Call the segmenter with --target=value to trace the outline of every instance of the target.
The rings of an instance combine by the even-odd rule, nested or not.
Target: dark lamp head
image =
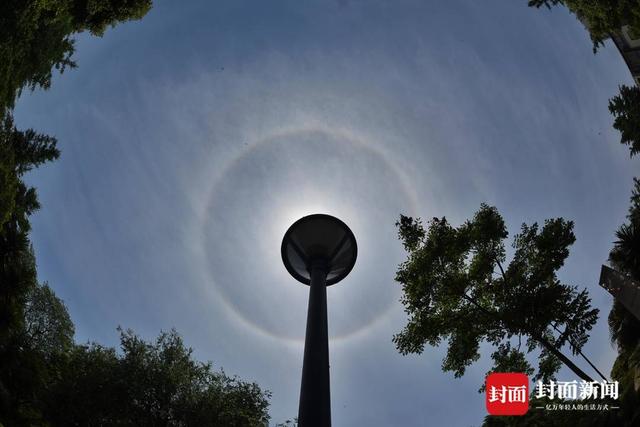
[[[357,255],[357,246],[355,238],[352,232],[344,222],[332,216],[324,214],[314,214],[302,218],[295,222],[286,232],[282,242],[281,253],[284,264],[288,272],[297,280],[305,284],[310,285],[310,272],[313,267],[326,269],[327,273],[326,285],[329,286],[338,282],[348,275],[355,263]]]

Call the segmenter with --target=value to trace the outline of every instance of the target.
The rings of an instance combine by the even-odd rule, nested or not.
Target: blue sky
[[[560,278],[588,289],[602,315],[584,352],[607,373],[615,357],[605,321],[613,299],[597,285],[600,266],[607,258],[617,227],[625,218],[636,162],[621,145],[606,104],[620,84],[633,82],[621,57],[610,42],[594,57],[586,30],[563,9],[539,10],[526,8],[526,1],[351,1],[240,1],[157,3],[145,19],[108,30],[103,38],[78,36],[76,58],[79,68],[55,77],[51,90],[24,94],[16,107],[16,123],[58,137],[62,158],[27,177],[37,187],[43,207],[31,220],[39,274],[66,303],[76,326],[76,340],[116,345],[118,324],[152,340],[162,329],[176,328],[199,357],[272,391],[271,419],[278,423],[297,414],[308,289],[289,277],[280,260],[280,239],[290,224],[305,214],[320,212],[337,215],[353,229],[359,244],[359,260],[349,277],[328,291],[333,422],[335,426],[444,425],[479,425],[485,413],[483,395],[476,393],[490,365],[487,352],[460,380],[440,370],[444,348],[428,348],[419,356],[400,356],[390,339],[406,322],[394,274],[404,255],[393,226],[400,213],[427,218],[444,215],[455,225],[472,216],[482,201],[497,206],[514,234],[521,223],[561,216],[574,220],[577,240]],[[575,380],[573,373],[562,370],[559,379]]]

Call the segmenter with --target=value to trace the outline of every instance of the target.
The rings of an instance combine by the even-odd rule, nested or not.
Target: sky
[[[427,347],[421,355],[401,356],[390,339],[407,323],[394,273],[406,256],[393,226],[401,213],[426,219],[445,216],[455,226],[470,218],[483,201],[498,208],[513,235],[522,224],[560,216],[575,221],[576,242],[559,278],[587,290],[602,314],[583,351],[607,374],[616,356],[605,323],[613,298],[597,285],[599,273],[627,211],[632,182],[638,163],[620,143],[606,105],[620,84],[633,83],[627,67],[610,41],[595,56],[586,30],[566,9],[529,9],[524,0],[422,2],[406,1],[230,1],[157,2],[144,20],[122,24],[98,38],[83,34],[76,41],[78,68],[55,76],[51,90],[24,93],[14,113],[19,128],[31,127],[58,138],[62,158],[29,174],[27,180],[38,188],[42,209],[31,218],[39,274],[65,302],[76,326],[76,341],[118,345],[117,327],[130,328],[146,339],[154,339],[161,330],[177,329],[197,358],[272,391],[270,410],[273,424],[297,416],[308,289],[287,274],[279,256],[282,236],[291,223],[309,213],[326,213],[339,217],[354,231],[359,247],[357,265],[346,279],[328,289],[332,412],[333,426],[477,426],[486,414],[484,395],[477,392],[490,366],[490,349],[483,345],[482,357],[461,379],[440,370],[445,347]],[[572,372],[562,369],[558,380],[577,379]],[[582,368],[595,375],[583,361],[575,359]]]

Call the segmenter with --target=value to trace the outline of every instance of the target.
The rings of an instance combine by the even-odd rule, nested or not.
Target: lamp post
[[[323,214],[314,214],[299,219],[287,230],[282,241],[281,252],[283,262],[287,270],[296,280],[310,286],[298,419],[299,427],[327,427],[331,426],[329,359],[327,315],[326,287],[335,284],[348,275],[355,263],[357,255],[357,246],[355,237],[347,225],[337,218]]]

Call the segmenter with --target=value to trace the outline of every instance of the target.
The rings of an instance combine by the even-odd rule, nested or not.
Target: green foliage
[[[560,367],[560,362],[571,363],[558,350],[568,344],[575,353],[586,343],[589,331],[596,322],[598,310],[592,308],[586,290],[580,291],[559,281],[556,274],[569,254],[569,246],[575,241],[572,222],[560,218],[545,221],[544,227],[523,224],[520,232],[513,240],[514,255],[507,268],[502,267],[506,259],[504,241],[508,235],[504,221],[495,208],[483,204],[473,219],[456,228],[450,225],[445,218],[433,218],[425,231],[420,221],[402,215],[397,224],[400,238],[408,252],[408,259],[399,266],[395,279],[403,286],[402,302],[409,317],[406,327],[392,338],[401,354],[422,353],[425,345],[436,346],[447,340],[448,348],[442,367],[444,371],[451,371],[458,377],[463,375],[467,366],[479,359],[479,344],[485,340],[497,349],[492,355],[495,370],[534,373],[525,355],[541,348],[536,378],[547,379],[553,376]]]
[[[108,26],[114,26],[121,22],[142,19],[151,8],[152,4],[152,0],[76,0],[72,2],[72,12],[77,28],[86,29],[95,35],[102,36]]]
[[[20,131],[15,128],[9,113],[0,123],[1,179],[10,184],[1,189],[3,223],[0,228],[0,362],[0,423],[13,426],[120,425],[125,426],[258,426],[267,424],[268,392],[263,392],[256,384],[244,382],[212,370],[210,364],[197,363],[191,359],[191,350],[184,347],[181,338],[174,332],[162,334],[154,345],[145,343],[130,332],[121,332],[122,357],[113,350],[96,345],[80,346],[73,345],[73,325],[63,304],[48,286],[37,284],[35,260],[28,236],[30,230],[29,217],[39,206],[35,190],[22,182],[23,174],[59,156],[55,139],[30,130]]]
[[[27,316],[25,324],[36,328],[26,328],[19,341],[10,347],[15,353],[9,359],[12,374],[3,390],[6,400],[0,412],[0,422],[13,426],[41,425],[66,427],[70,425],[129,426],[225,426],[252,427],[268,425],[269,417],[267,411],[270,393],[260,389],[257,384],[245,382],[212,369],[211,363],[200,363],[192,360],[192,350],[185,347],[179,335],[174,331],[161,334],[154,343],[145,342],[130,331],[121,331],[121,352],[96,344],[72,345],[73,326],[62,303],[47,286],[43,284],[29,294]],[[55,309],[44,306],[45,300],[54,305]],[[36,330],[39,325],[47,325],[46,330]]]
[[[563,2],[563,0],[529,0],[528,5],[529,7],[533,7],[540,8],[538,7],[544,6],[550,9],[551,7]]]
[[[616,233],[617,240],[614,244],[614,248],[610,251],[609,260],[617,270],[627,274],[633,279],[640,281],[640,180],[634,177],[634,187],[631,198],[631,205],[627,216],[628,222],[620,226]],[[632,315],[620,303],[615,303],[609,316],[609,325],[612,339],[621,351],[633,351],[640,341],[640,321]]]
[[[88,31],[95,35],[101,36],[108,27],[129,20],[142,18],[151,7],[151,0],[4,0],[0,5],[0,113],[13,107],[16,98],[23,88],[50,87],[53,69],[62,72],[66,69],[75,67],[75,63],[71,58],[74,51],[74,35],[83,31]]]
[[[27,293],[24,311],[24,337],[25,347],[39,351],[49,360],[66,353],[70,350],[73,344],[74,326],[63,302],[54,293],[46,283],[32,287]]]
[[[76,346],[70,353],[66,369],[59,382],[54,385],[47,412],[47,420],[54,426],[77,425],[166,426],[260,426],[268,424],[269,417],[267,413],[269,393],[261,390],[255,383],[244,382],[235,377],[229,377],[223,371],[214,372],[210,363],[198,363],[192,359],[192,350],[184,345],[177,332],[161,333],[154,343],[145,342],[130,331],[121,331],[121,355],[113,349],[94,344]]]
[[[3,348],[7,363],[2,369],[3,387],[2,404],[1,419],[9,425],[45,425],[42,409],[50,387],[59,378],[66,363],[67,354],[73,346],[73,336],[74,328],[64,305],[47,285],[33,284],[26,293],[24,303],[24,317],[21,330],[14,330],[8,341],[9,345]]]
[[[145,426],[266,426],[269,420],[267,411],[270,392],[261,390],[257,384],[245,382],[212,369],[211,363],[200,363],[192,360],[192,350],[185,347],[181,338],[175,331],[161,334],[154,343],[145,342],[130,331],[121,331],[121,352],[97,344],[77,345],[73,343],[73,325],[64,305],[47,285],[36,284],[25,293],[22,329],[15,332],[3,344],[0,390],[0,422],[12,426],[88,426],[92,425]]]
[[[618,33],[623,25],[629,25],[632,32],[640,32],[640,0],[600,0],[596,1],[590,0],[531,0],[527,3],[532,7],[539,7],[543,6],[550,7],[559,4],[564,5],[581,20],[587,27],[590,33],[594,46],[594,52],[613,33]]]
[[[0,228],[10,219],[15,207],[15,195],[18,182],[18,178],[15,172],[15,163],[13,150],[11,148],[8,144],[3,144],[1,139],[0,141]]]
[[[64,343],[64,333],[58,333],[71,324],[67,317],[60,317],[60,324],[49,323],[60,310],[57,299],[44,287],[40,287],[37,282],[35,261],[28,236],[30,230],[29,217],[39,206],[35,189],[26,185],[22,179],[26,172],[58,157],[55,139],[32,131],[20,131],[15,128],[11,115],[6,113],[0,121],[0,179],[4,184],[0,191],[0,362],[0,414],[7,414],[8,425],[39,424],[41,420],[38,409],[40,392],[55,371],[46,367],[59,356],[56,349]],[[49,312],[43,312],[40,317],[33,317],[36,313],[29,308],[36,305],[46,307]],[[34,347],[36,341],[48,347],[42,351]],[[27,324],[31,326],[31,336],[24,330]],[[45,328],[36,332],[36,323]]]
[[[56,147],[56,139],[38,134],[32,130],[18,131],[13,124],[11,116],[7,114],[0,124],[0,150],[3,154],[3,163],[0,167],[9,186],[2,190],[2,204],[0,211],[4,220],[0,229],[0,301],[0,343],[10,335],[12,328],[19,330],[22,317],[23,302],[27,291],[36,284],[35,264],[28,237],[30,228],[28,216],[39,208],[35,189],[26,185],[22,180],[22,176],[31,169],[58,157],[59,153]]]
[[[39,86],[45,88],[50,86],[53,68],[62,71],[75,65],[70,58],[73,52],[73,43],[69,36],[74,32],[72,18],[68,13],[66,1],[4,0],[0,6],[0,66],[0,114],[6,108],[12,108],[16,97],[24,87],[32,89]]]
[[[631,314],[619,301],[615,301],[608,318],[609,327],[612,341],[616,344],[619,353],[611,372],[612,377],[620,382],[621,394],[621,405],[625,420],[630,420],[628,425],[637,425],[632,422],[640,423],[640,393],[635,390],[635,378],[640,372],[640,320]],[[628,222],[620,226],[616,233],[617,239],[609,256],[609,260],[614,267],[636,281],[640,280],[640,180],[634,177],[634,186],[631,198],[631,204],[627,218]]]
[[[261,390],[258,386],[213,370],[210,363],[203,364],[192,360],[192,350],[185,347],[177,332],[162,333],[155,343],[147,343],[128,331],[121,331],[121,354],[97,344],[77,346],[73,342],[73,325],[64,305],[47,285],[38,285],[34,257],[29,240],[29,217],[39,206],[35,190],[24,183],[22,178],[25,173],[59,156],[55,138],[39,134],[32,130],[18,131],[9,112],[22,88],[50,87],[53,69],[62,71],[75,65],[71,58],[73,51],[73,35],[86,30],[101,36],[107,28],[121,22],[143,17],[151,7],[151,0],[7,0],[0,4],[0,426],[88,426],[92,425],[145,426],[260,426],[269,424],[267,411],[269,392]]]
[[[155,343],[147,343],[128,331],[121,331],[121,354],[96,344],[78,346],[73,343],[73,325],[64,305],[47,285],[37,284],[35,261],[28,235],[30,230],[29,217],[39,206],[35,190],[24,183],[22,178],[25,173],[59,156],[55,138],[39,134],[32,130],[18,131],[9,112],[22,88],[50,87],[53,71],[73,67],[73,35],[86,30],[100,37],[108,27],[123,21],[142,18],[151,7],[151,0],[7,0],[0,4],[0,425],[23,426],[115,425],[124,426],[259,426],[268,424],[268,393],[257,386],[212,370],[212,365],[192,361],[192,349],[186,348],[176,332],[162,333]]]
[[[629,146],[630,150],[630,154],[632,157],[640,152],[640,87],[635,86],[631,87],[624,85],[620,87],[620,93],[609,101],[609,109],[614,118],[614,128],[618,130],[621,134],[621,144],[625,144]]]
[[[8,0],[0,3],[0,245],[0,353],[4,347],[3,340],[9,340],[12,331],[21,330],[23,299],[26,292],[35,282],[35,268],[31,259],[28,235],[30,228],[28,218],[39,206],[34,188],[28,187],[22,180],[22,175],[33,168],[59,157],[55,138],[39,134],[32,130],[20,131],[15,128],[9,111],[22,88],[49,87],[53,69],[63,70],[74,65],[70,58],[73,51],[72,35],[85,30],[101,35],[106,27],[128,19],[139,19],[151,8],[151,0],[112,0],[108,1],[86,0]]]

